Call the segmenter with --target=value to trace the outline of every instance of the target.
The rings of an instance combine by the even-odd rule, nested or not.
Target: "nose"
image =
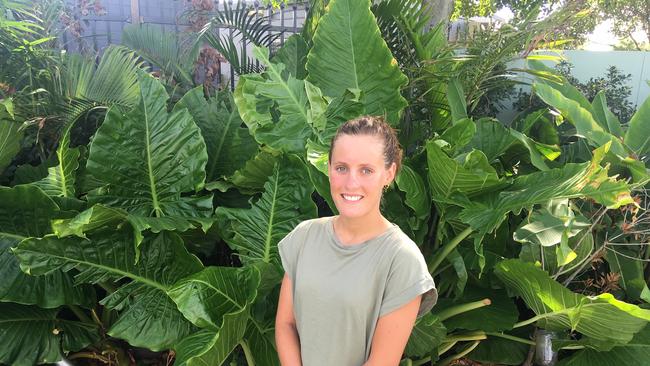
[[[345,188],[350,190],[358,188],[360,186],[359,177],[356,172],[350,172],[350,173],[346,175],[345,182]]]

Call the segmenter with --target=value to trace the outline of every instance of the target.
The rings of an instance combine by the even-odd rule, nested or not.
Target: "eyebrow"
[[[369,163],[362,163],[358,165],[362,166],[375,168],[377,167],[373,164]],[[340,164],[349,165],[351,165],[344,161],[335,161],[330,164],[336,165]]]

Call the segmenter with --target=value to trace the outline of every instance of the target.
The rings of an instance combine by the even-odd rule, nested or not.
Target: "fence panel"
[[[66,0],[68,7],[74,12],[73,16],[80,20],[82,27],[80,36],[74,36],[71,31],[67,31],[63,34],[61,47],[70,52],[91,52],[99,55],[108,45],[121,43],[123,27],[128,24],[154,24],[160,26],[163,30],[177,34],[185,33],[190,31],[190,25],[183,15],[187,8],[188,1],[182,0],[101,0],[101,4],[105,10],[105,14],[101,15],[91,14],[81,14],[77,5],[79,0]],[[255,12],[257,17],[268,16],[268,23],[271,27],[270,34],[280,34],[277,43],[271,47],[281,47],[288,36],[300,32],[308,11],[308,2],[294,2],[274,10],[270,5],[264,6],[257,1],[244,1],[250,10]],[[217,34],[227,32],[238,47],[240,57],[252,56],[252,45],[234,33],[232,28],[224,26],[216,29]],[[221,77],[227,77],[230,82],[230,87],[234,88],[237,78],[234,68],[226,63],[221,63]],[[214,0],[214,12],[223,11],[226,6],[231,8],[236,7],[238,3],[231,0]]]

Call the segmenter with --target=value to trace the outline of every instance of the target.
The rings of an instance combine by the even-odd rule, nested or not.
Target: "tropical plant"
[[[65,125],[52,166],[35,175],[23,167],[13,182],[0,189],[0,362],[23,365],[87,357],[103,363],[127,363],[142,356],[142,349],[178,365],[279,364],[274,346],[274,318],[282,272],[276,243],[301,221],[334,212],[326,176],[327,147],[340,123],[363,114],[384,114],[394,127],[404,123],[409,99],[399,92],[408,81],[383,37],[369,1],[333,0],[325,7],[315,6],[309,29],[292,37],[271,57],[268,48],[254,47],[254,55],[264,71],[241,75],[233,95],[225,90],[207,98],[201,86],[188,90],[177,101],[171,98],[165,81],[146,73],[124,48],[115,48],[113,57],[126,57],[132,67],[104,92],[92,82],[81,82],[85,73],[105,74],[102,63],[124,65],[102,60],[97,67],[79,57],[68,60],[79,76],[63,83],[71,100],[112,101],[88,143],[79,141],[79,117]],[[461,357],[488,363],[517,364],[524,362],[537,327],[563,335],[553,346],[565,350],[564,365],[605,364],[622,359],[641,363],[647,353],[649,311],[640,303],[649,300],[643,265],[634,259],[650,252],[638,236],[647,221],[637,209],[650,203],[636,196],[647,180],[649,99],[625,126],[617,122],[602,95],[592,104],[565,80],[533,64],[534,92],[562,118],[552,119],[548,109],[527,114],[508,127],[493,118],[475,118],[460,78],[444,84],[447,123],[416,137],[422,143],[409,146],[403,170],[384,197],[381,210],[419,245],[437,282],[440,299],[433,311],[418,320],[404,354],[404,363],[446,365]],[[0,106],[0,137],[20,134],[12,100],[5,99]],[[588,278],[587,266],[600,260],[609,266],[597,269],[610,278],[599,287],[575,284]],[[10,164],[16,147],[13,139],[0,150],[0,166]],[[624,278],[617,297],[605,292],[615,273]],[[619,250],[599,227],[604,226],[631,250]],[[434,53],[447,48],[433,40],[425,48]],[[619,222],[629,225],[615,231]]]
[[[228,3],[224,3],[224,9],[206,14],[212,18],[202,28],[196,41],[197,43],[206,42],[220,53],[230,64],[238,75],[253,72],[259,71],[259,67],[247,53],[247,47],[249,43],[254,46],[270,48],[273,43],[281,34],[274,33],[266,17],[260,16],[254,12],[243,2],[237,2],[236,8],[232,8]],[[235,38],[241,38],[240,48],[235,43]],[[227,28],[229,32],[219,32],[219,28]]]
[[[630,100],[632,87],[628,84],[631,78],[631,74],[625,74],[619,70],[616,66],[611,65],[604,76],[592,77],[584,83],[580,81],[572,75],[573,66],[570,62],[562,61],[553,67],[558,74],[566,79],[566,81],[575,86],[589,101],[593,101],[600,92],[604,92],[608,102],[608,107],[620,121],[628,121],[635,112],[635,108]],[[520,89],[516,100],[514,104],[514,108],[520,111],[531,111],[540,109],[544,106],[544,102],[529,93],[525,92]]]

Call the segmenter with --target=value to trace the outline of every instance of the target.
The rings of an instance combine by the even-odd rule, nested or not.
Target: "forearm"
[[[275,336],[277,349],[281,365],[284,366],[302,366],[301,360],[299,336],[295,325],[290,324],[276,325]]]

